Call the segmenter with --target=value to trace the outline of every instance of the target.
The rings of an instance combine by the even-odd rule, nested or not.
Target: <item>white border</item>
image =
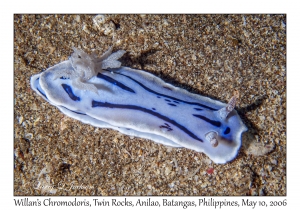
[[[288,202],[288,207],[292,209],[297,209],[298,205],[297,201],[298,197],[299,182],[297,178],[300,172],[298,160],[299,156],[298,147],[297,128],[299,125],[297,107],[300,103],[298,103],[297,98],[299,90],[296,84],[299,83],[299,67],[298,63],[299,37],[299,13],[297,10],[297,1],[261,0],[243,1],[238,0],[232,1],[217,0],[211,1],[193,1],[189,0],[181,1],[165,1],[159,0],[143,1],[139,0],[131,1],[125,0],[105,1],[70,1],[54,0],[48,1],[16,0],[14,1],[4,1],[1,5],[1,30],[0,37],[1,45],[1,81],[0,85],[1,103],[1,150],[0,155],[1,165],[0,194],[1,206],[5,207],[16,208],[14,205],[13,188],[13,109],[14,105],[13,98],[13,54],[13,15],[16,13],[239,13],[287,13],[288,57],[287,72],[288,103],[287,112],[288,127],[287,132],[287,154],[288,158],[287,171],[287,197],[268,197],[260,198],[252,197],[248,199],[259,201],[280,200],[287,198]],[[215,199],[240,200],[247,197],[218,197]],[[56,197],[52,199],[72,200],[74,197]],[[197,200],[199,197],[190,197],[191,200]],[[188,197],[178,197],[176,198],[188,199]],[[162,197],[155,197],[155,199],[162,199]],[[138,199],[136,196],[129,199]],[[254,209],[265,209],[264,207],[258,208]],[[37,197],[43,199],[46,197]],[[86,197],[80,197],[81,200]],[[86,199],[92,199],[90,196]],[[32,199],[36,197],[29,197]]]

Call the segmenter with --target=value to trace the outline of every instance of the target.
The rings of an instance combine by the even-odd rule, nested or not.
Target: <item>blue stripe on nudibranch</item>
[[[166,128],[168,132],[169,131],[172,131],[173,130],[169,124],[165,123],[164,122],[165,125],[158,126],[161,128]]]
[[[172,124],[177,127],[191,137],[201,142],[203,142],[203,140],[198,137],[193,133],[185,127],[173,120],[161,114],[145,108],[133,105],[115,104],[111,104],[111,103],[95,101],[93,99],[92,104],[93,109],[95,107],[116,108],[123,109],[128,109],[141,111],[152,115]]]
[[[61,106],[64,108],[74,113],[82,115],[87,115],[85,114],[80,112],[74,111],[69,109],[64,106]]]
[[[134,93],[136,92],[122,83],[106,75],[99,73],[98,72],[97,77],[103,79],[108,82],[117,86],[125,90],[130,92]]]
[[[231,128],[227,127],[224,132],[225,135],[230,133],[230,129]]]
[[[168,105],[173,106],[178,106],[176,104],[168,103]]]
[[[157,95],[160,95],[158,96],[156,97],[160,98],[159,96],[163,96],[163,97],[178,101],[178,102],[182,102],[187,104],[200,106],[210,110],[216,111],[217,109],[207,106],[203,104],[194,102],[190,102],[182,100],[179,99],[171,96],[159,93],[147,87],[141,83],[131,77],[121,73],[115,72],[113,73],[118,74],[126,77],[130,79],[138,84],[143,88],[148,91]]]
[[[201,115],[193,114],[193,116],[197,117],[211,124],[212,125],[216,126],[217,127],[221,127],[221,122],[212,120],[208,118],[206,118],[206,117]]]
[[[36,88],[40,94],[41,94],[47,99],[48,99],[44,92],[41,91],[38,87],[37,85]],[[37,81],[39,85],[39,78],[40,80],[39,76],[35,81],[36,83]]]
[[[37,87],[37,90],[47,99],[48,99],[46,95]]]
[[[66,84],[62,84],[63,89],[64,89],[71,99],[75,101],[80,101],[80,98],[73,93],[71,86],[70,86]]]

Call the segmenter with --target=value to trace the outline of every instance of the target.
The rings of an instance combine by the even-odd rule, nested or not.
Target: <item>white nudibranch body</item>
[[[68,116],[97,127],[114,129],[126,134],[152,140],[156,142],[175,147],[184,147],[207,154],[215,163],[225,163],[232,160],[236,157],[240,147],[242,134],[247,129],[234,108],[237,99],[234,95],[227,104],[199,95],[190,93],[183,89],[172,86],[159,78],[145,71],[122,67],[118,60],[126,51],[120,50],[112,54],[112,47],[99,58],[95,54],[89,55],[78,49],[74,48],[74,52],[69,59],[54,66],[41,73],[31,77],[31,87],[38,94]]]

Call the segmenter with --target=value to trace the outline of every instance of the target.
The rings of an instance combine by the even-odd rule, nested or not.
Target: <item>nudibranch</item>
[[[114,129],[124,134],[148,139],[171,147],[183,147],[204,153],[216,163],[223,164],[232,160],[236,157],[242,142],[242,135],[247,129],[234,108],[238,96],[234,95],[227,104],[200,95],[194,94],[165,82],[161,79],[145,71],[123,67],[118,59],[126,52],[122,50],[112,53],[112,47],[99,58],[94,54],[89,55],[81,50],[74,48],[74,52],[69,59],[51,67],[43,72],[31,77],[31,87],[40,96],[68,116],[97,127]]]

